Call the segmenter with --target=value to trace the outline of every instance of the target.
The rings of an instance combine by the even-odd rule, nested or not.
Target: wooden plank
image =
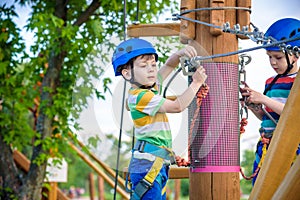
[[[169,174],[169,178],[172,179],[182,179],[187,178],[188,180],[189,176],[189,167],[170,167]]]
[[[170,167],[169,174],[169,179],[180,179],[189,178],[189,167]],[[123,169],[124,175],[123,173],[124,178],[125,178],[128,172],[128,167],[126,167]],[[130,180],[130,177],[127,179]]]
[[[250,12],[245,10],[237,10],[237,22],[240,26],[242,30],[243,25],[244,26],[248,26],[249,30],[250,31],[251,31],[250,26]],[[240,7],[251,8],[251,0],[237,0],[237,6]],[[238,38],[243,39],[250,39],[247,37],[242,35],[238,35]]]
[[[291,169],[291,164],[295,157],[295,153],[297,149],[300,142],[300,136],[299,132],[300,128],[300,123],[296,120],[299,119],[300,107],[300,76],[297,76],[279,121],[277,126],[274,132],[273,137],[263,164],[249,199],[271,199],[274,194],[287,173]]]
[[[293,164],[291,168],[287,174],[277,190],[274,194],[272,198],[272,200],[279,200],[284,199],[295,200],[299,200],[300,182],[300,156],[297,156],[297,158]]]
[[[70,147],[74,150],[75,150],[79,157],[86,163],[100,176],[112,187],[114,187],[114,181],[104,172],[99,169],[91,160],[87,158],[83,152],[78,149],[75,145],[70,142],[69,143]],[[119,187],[117,187],[117,192],[125,199],[129,199],[129,195],[126,191]]]
[[[179,36],[180,30],[180,24],[178,23],[159,23],[157,24],[143,24],[133,25],[129,25],[127,29],[127,33],[129,37],[143,37],[166,36]]]
[[[195,34],[196,36],[195,29],[195,23],[190,21],[185,20],[181,20],[180,23],[180,42],[184,44],[188,44],[188,41],[195,39]],[[196,4],[196,0],[181,0],[181,2],[180,11],[182,12],[186,10],[190,10],[195,9]],[[184,16],[189,18],[191,19],[195,19],[196,14],[195,12],[191,12],[185,15]]]
[[[222,26],[222,25],[225,21],[224,22],[225,12],[224,10],[211,10],[210,13],[210,23],[218,26]],[[225,0],[212,0],[210,3],[210,7],[224,7],[225,2],[223,1]],[[214,28],[215,27],[210,27],[210,32],[213,36],[217,36],[222,34],[224,32],[220,29]]]
[[[115,177],[115,171],[110,168],[107,164],[98,159],[98,157],[94,154],[88,150],[87,149],[85,145],[80,141],[79,140],[77,141],[81,148],[86,148],[85,154],[86,153],[95,161],[110,175],[113,177]],[[124,188],[125,188],[125,180],[120,178],[119,176],[118,179],[118,184]],[[69,132],[69,136],[72,138],[75,137],[73,133]]]
[[[18,165],[26,172],[28,172],[30,167],[30,161],[25,155],[20,152],[16,150],[14,150],[13,154],[13,158],[14,160],[17,164]]]

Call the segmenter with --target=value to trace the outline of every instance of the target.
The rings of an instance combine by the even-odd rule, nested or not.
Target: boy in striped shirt
[[[287,51],[287,49],[283,50],[277,46],[271,46],[266,48],[266,53],[269,58],[270,63],[277,75],[266,80],[265,89],[263,94],[256,91],[248,87],[244,88],[243,96],[247,97],[246,104],[251,105],[247,107],[255,114],[258,119],[262,120],[260,129],[259,130],[261,137],[257,144],[255,159],[253,167],[253,171],[256,175],[253,179],[252,183],[254,184],[256,180],[258,172],[262,163],[263,159],[260,159],[265,155],[278,121],[282,112],[299,69],[297,64],[298,58],[298,54],[296,51],[293,53]],[[270,37],[278,41],[291,38],[300,37],[300,22],[298,19],[288,18],[284,18],[273,23],[266,32],[265,36]],[[300,40],[297,40],[286,43],[293,49],[300,47]],[[297,156],[300,151],[298,147]]]
[[[158,56],[152,44],[145,40],[135,38],[125,41],[118,45],[114,53],[112,61],[116,76],[122,75],[124,79],[131,83],[128,96],[128,104],[134,124],[135,130],[135,136],[137,140],[133,152],[129,168],[130,177],[133,191],[132,199],[166,199],[165,187],[168,179],[168,175],[169,165],[172,159],[172,137],[168,119],[166,113],[178,113],[183,111],[191,103],[199,89],[205,81],[207,77],[205,73],[205,69],[200,65],[192,76],[193,81],[183,93],[174,100],[167,99],[161,96],[161,84],[167,77],[179,64],[179,58],[183,56],[191,58],[198,55],[194,47],[188,46],[178,51],[169,57],[165,64],[158,71],[156,62],[157,63]]]

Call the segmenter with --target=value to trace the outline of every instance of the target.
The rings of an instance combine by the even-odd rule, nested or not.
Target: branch
[[[87,21],[92,14],[94,14],[95,10],[97,10],[100,6],[101,5],[100,0],[93,0],[93,1],[87,9],[88,10],[86,10],[79,16],[77,20],[73,25],[80,26]]]

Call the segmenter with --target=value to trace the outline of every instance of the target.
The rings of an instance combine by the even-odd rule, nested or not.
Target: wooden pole
[[[115,171],[110,168],[107,164],[103,162],[99,159],[98,159],[96,155],[89,151],[85,145],[80,141],[79,140],[77,141],[81,148],[85,148],[86,150],[85,152],[95,161],[107,172],[110,176],[115,177]],[[125,188],[125,180],[120,177],[118,177],[118,182],[122,188],[126,189]],[[74,134],[70,132],[69,131],[69,135],[72,139],[74,136]],[[76,146],[72,145],[71,147],[76,151],[79,150],[76,148],[75,150],[74,147]]]
[[[95,194],[95,190],[94,177],[93,173],[89,173],[89,186],[90,200],[94,200]]]
[[[180,38],[180,42],[184,44],[187,44],[189,40],[193,40],[195,37],[195,24],[196,23],[185,20],[181,20],[180,25],[180,32],[179,34]],[[183,12],[183,11],[195,9],[196,4],[196,0],[181,0],[181,4],[180,11]],[[191,12],[187,14],[184,16],[192,19],[195,19],[195,12]]]
[[[300,123],[296,120],[299,119],[300,107],[300,76],[297,76],[292,88],[291,92],[286,103],[277,126],[275,130],[267,153],[263,164],[252,191],[249,199],[271,199],[281,183],[284,181],[285,176],[289,170],[293,170],[289,173],[295,173],[299,178],[298,172],[299,174],[299,166],[294,172],[294,169],[291,169],[291,164],[295,157],[295,153],[300,142],[300,136],[299,132],[300,128]],[[293,189],[294,185],[288,185],[288,190]],[[299,188],[299,183],[294,192],[299,194],[299,189],[297,191],[297,187]],[[291,180],[285,180],[292,184]],[[298,166],[299,157],[296,163]],[[299,195],[297,196],[299,200]],[[286,176],[291,178],[290,176]]]
[[[286,199],[293,200],[297,200],[299,199],[300,183],[300,155],[299,157],[298,155],[296,160],[282,182],[281,183],[277,190],[274,194],[272,198],[272,200],[277,200]]]
[[[174,185],[175,190],[174,188],[175,195],[174,196],[174,200],[180,200],[181,186],[181,180],[180,179],[176,179],[173,181],[175,182]]]
[[[98,200],[104,200],[105,199],[104,196],[104,179],[100,176],[98,176]]]
[[[100,176],[111,186],[114,187],[114,181],[105,173],[98,168],[91,160],[86,157],[84,153],[79,150],[75,145],[70,142],[69,143],[69,144],[73,150],[74,149],[77,153],[79,157],[80,157]],[[119,187],[117,187],[117,192],[125,199],[129,199],[129,194],[125,191]]]
[[[48,192],[48,200],[57,200],[57,191],[58,185],[57,187],[57,182],[50,182],[49,185],[50,183],[50,188]]]
[[[190,171],[190,191],[189,196],[190,200],[207,199],[221,199],[240,200],[240,184],[239,173],[238,171],[230,172],[194,172]],[[205,25],[196,24],[196,38],[191,44],[196,43],[196,47],[200,44],[205,50],[208,55],[221,54],[238,50],[238,43],[237,36],[233,34],[223,32],[214,28],[209,27]],[[231,10],[223,10],[205,11],[197,12],[196,19],[207,23],[212,23],[219,26],[224,23],[229,22],[231,26],[237,23],[237,11],[233,9]],[[197,0],[196,8],[217,7],[237,7],[237,0]],[[236,55],[223,57],[213,59],[213,63],[233,63],[238,64],[238,56]],[[238,112],[238,103],[235,110],[229,112]],[[238,148],[239,144],[237,141],[234,148]],[[238,128],[238,120],[236,125]]]

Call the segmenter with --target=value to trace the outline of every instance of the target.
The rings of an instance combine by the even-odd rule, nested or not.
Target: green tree
[[[250,176],[252,173],[253,166],[253,162],[255,158],[255,153],[251,150],[245,150],[244,153],[243,158],[241,164],[242,169],[244,173],[246,176]],[[250,194],[252,189],[252,182],[251,180],[241,179],[240,183],[243,194]]]
[[[103,93],[108,86],[109,81],[103,82],[103,91],[97,91],[91,83],[91,79],[99,77],[103,72],[104,67],[94,61],[95,57],[100,58],[104,64],[110,60],[108,52],[114,48],[115,44],[110,39],[115,36],[123,40],[123,5],[121,1],[111,0],[93,0],[89,1],[83,0],[15,0],[13,6],[1,4],[0,33],[0,129],[0,199],[41,199],[41,192],[46,171],[47,160],[50,156],[63,157],[63,153],[69,150],[66,140],[69,130],[70,124],[76,128],[81,127],[75,122],[78,115],[87,104],[87,98],[95,93],[100,98],[104,98]],[[164,9],[174,4],[173,0],[163,1],[140,1],[140,23],[146,23],[154,22]],[[23,11],[14,9],[16,4],[31,7],[31,12],[25,28],[28,31],[34,33],[29,56],[25,52],[25,44],[19,29],[13,19]],[[25,174],[15,166],[12,154],[15,149],[26,152],[31,161],[29,172]],[[127,22],[135,21],[137,1],[128,1],[127,6]],[[104,46],[108,51],[103,51]]]

